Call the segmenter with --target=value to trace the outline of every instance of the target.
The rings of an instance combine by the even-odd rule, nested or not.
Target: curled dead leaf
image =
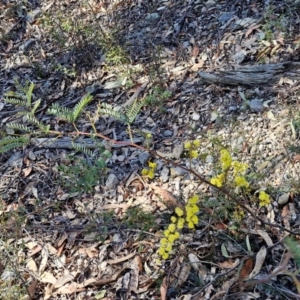
[[[174,207],[179,207],[183,209],[183,205],[173,196],[173,194],[166,190],[155,186],[154,184],[150,185],[150,186],[154,191],[154,193],[158,195],[161,199],[162,203],[166,205],[168,209],[174,210],[176,208]]]
[[[253,260],[250,256],[249,258],[245,260],[239,274],[239,280],[242,281],[247,279],[253,268],[253,264],[254,264]]]
[[[263,246],[258,252],[256,256],[256,260],[254,268],[250,274],[248,278],[250,279],[254,277],[259,273],[262,266],[265,260],[266,254],[267,254],[267,250],[265,246]]]

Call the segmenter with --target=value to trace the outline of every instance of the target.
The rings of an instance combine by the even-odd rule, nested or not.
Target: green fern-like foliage
[[[8,97],[4,98],[4,100],[5,102],[10,104],[22,106],[26,106],[26,101],[23,100],[23,99],[12,97]],[[6,97],[8,95],[7,93]]]
[[[50,127],[50,125],[45,125],[41,122],[34,116],[30,114],[27,114],[26,117],[29,122],[35,125],[42,131],[46,133],[49,131]]]
[[[31,82],[28,87],[26,91],[26,107],[31,107],[32,100],[32,96],[34,87],[34,83]]]
[[[74,149],[83,153],[94,159],[102,157],[104,160],[110,157],[111,157],[111,155],[110,151],[106,150],[103,145],[101,141],[98,138],[92,137],[94,144],[93,142],[93,147],[95,150],[88,149],[88,148],[80,143],[73,142],[72,145],[73,149]]]
[[[47,133],[48,133],[49,129],[50,129],[50,125],[45,125],[41,122],[33,115],[30,113],[25,114],[26,117],[28,122],[33,124],[37,126],[42,132]],[[32,132],[32,128],[29,127],[23,124],[17,123],[10,123],[6,125],[7,127],[8,128],[13,129],[18,131],[27,132],[29,133]]]
[[[32,104],[32,98],[34,86],[35,86],[33,82],[31,82],[27,81],[24,86],[23,86],[18,83],[16,85],[19,91],[17,92],[9,91],[9,92],[5,94],[5,102],[16,105],[24,106],[28,108],[30,108]]]
[[[141,109],[145,104],[145,101],[135,101],[132,105],[128,106],[125,110],[125,114],[117,110],[110,105],[105,103],[101,104],[100,113],[111,116],[115,118],[120,121],[124,122],[125,124],[130,125],[136,118]]]
[[[72,123],[76,121],[86,106],[93,98],[90,94],[87,94],[76,105],[73,109],[70,109],[66,107],[60,106],[58,103],[52,104],[51,108],[47,110],[47,113],[54,115],[63,120],[69,123]]]
[[[73,121],[72,110],[68,108],[60,106],[59,104],[55,103],[47,110],[48,115],[49,114],[54,115],[60,119],[67,122],[72,123]]]
[[[28,132],[32,132],[32,129],[23,124],[17,123],[10,123],[5,126],[8,128],[13,129],[19,131]]]
[[[34,105],[31,109],[30,114],[33,115],[35,114],[37,109],[40,105],[41,104],[41,100],[40,99],[38,100],[34,103]]]
[[[78,143],[72,143],[72,147],[76,150],[81,152],[84,153],[90,157],[92,157],[92,158],[96,156],[96,152],[92,150],[88,149],[80,144]]]
[[[0,140],[0,153],[4,153],[12,149],[18,148],[23,146],[27,144],[29,141],[29,139],[27,137],[23,136],[19,137],[7,137]]]
[[[77,120],[83,109],[93,98],[94,97],[89,94],[87,94],[81,99],[79,103],[77,103],[72,112],[74,122],[76,120]]]
[[[104,115],[108,115],[114,118],[127,124],[128,122],[127,116],[121,112],[115,109],[112,105],[104,103],[100,105],[102,106],[101,107],[98,111]]]
[[[128,120],[129,125],[130,124],[134,121],[141,109],[145,104],[145,101],[141,101],[139,102],[135,101],[134,103],[126,108],[126,116]]]
[[[19,92],[15,92],[9,91],[11,92],[6,93],[6,96],[4,100],[7,103],[13,104],[14,105],[23,106],[28,110],[25,112],[20,112],[21,115],[31,114],[33,117],[36,112],[37,108],[39,107],[41,103],[40,99],[33,104],[32,101],[33,91],[34,87],[34,83],[32,83],[26,82],[25,86],[24,87],[17,83],[17,88],[21,91]],[[29,112],[27,111],[30,110]]]

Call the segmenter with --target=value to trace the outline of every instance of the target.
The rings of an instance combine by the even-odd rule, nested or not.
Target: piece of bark
[[[273,84],[277,82],[282,77],[287,77],[293,79],[300,79],[300,62],[283,62],[285,63],[271,64],[260,65],[246,66],[242,66],[234,70],[223,70],[218,74],[214,74],[203,72],[198,73],[202,80],[206,82],[219,84],[230,85],[247,85],[251,86],[256,85],[264,85]]]
[[[64,137],[60,138],[37,138],[32,140],[32,144],[33,144],[37,147],[41,148],[45,148],[66,149],[74,149],[73,144],[73,143],[77,145],[77,146],[84,147],[88,149],[93,149],[99,147],[99,144],[94,140],[90,138],[81,138],[73,139],[69,137]],[[136,138],[134,138],[133,141],[135,143],[140,143],[142,139]],[[125,145],[116,144],[111,146],[113,147],[122,147]],[[131,139],[123,141],[126,142],[131,143]]]

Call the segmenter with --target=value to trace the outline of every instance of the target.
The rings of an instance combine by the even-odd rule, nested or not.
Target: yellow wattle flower
[[[184,144],[184,148],[186,149],[190,149],[192,146],[191,142],[190,141],[186,141]]]
[[[148,169],[142,169],[141,173],[143,177],[144,176],[148,175]]]
[[[163,259],[165,260],[169,258],[169,254],[168,253],[164,253],[162,256]]]
[[[220,156],[221,166],[223,170],[226,170],[231,166],[232,160],[231,156],[228,150],[224,149],[223,148],[220,152],[221,155]]]
[[[271,203],[270,196],[266,193],[264,192],[266,191],[260,191],[259,194],[259,205],[260,207],[269,205]]]
[[[199,147],[200,145],[200,141],[199,140],[195,140],[194,139],[193,144],[195,147]]]
[[[197,195],[195,195],[191,197],[188,201],[189,204],[196,204],[198,202],[199,198],[199,196]]]
[[[249,184],[244,177],[240,176],[236,176],[235,178],[235,182],[238,187],[243,187],[248,188],[249,186]]]
[[[151,170],[148,170],[148,174],[147,174],[150,179],[153,179],[155,175],[155,173],[153,169],[149,169]]]
[[[177,219],[175,216],[172,216],[171,218],[171,222],[174,223],[176,223]]]
[[[176,228],[175,224],[169,224],[168,229],[170,232],[170,233],[174,233],[176,229]]]
[[[195,159],[198,157],[198,151],[196,150],[191,150],[189,153],[190,158]]]
[[[148,162],[148,166],[152,169],[155,170],[157,166],[157,163],[153,162]]]
[[[175,212],[179,218],[180,217],[183,216],[183,210],[181,208],[177,207],[175,208]]]

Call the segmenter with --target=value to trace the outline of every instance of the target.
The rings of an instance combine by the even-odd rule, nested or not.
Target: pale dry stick
[[[171,160],[164,157],[153,150],[148,149],[140,145],[133,143],[127,142],[117,141],[106,136],[100,133],[75,132],[71,132],[67,133],[55,131],[49,131],[48,134],[63,135],[69,135],[76,136],[80,135],[87,136],[95,136],[111,142],[113,144],[117,144],[123,146],[133,147],[139,149],[143,151],[147,151],[155,157],[157,157],[164,161],[165,163],[170,164],[176,167],[179,167],[184,170],[192,174],[202,182],[216,189],[225,195],[234,202],[240,206],[257,220],[261,222],[262,224],[281,229],[283,231],[285,231],[294,235],[300,236],[300,232],[298,233],[294,231],[288,229],[278,224],[274,224],[266,221],[259,217],[250,209],[233,196],[226,188],[222,187],[217,187],[211,183],[197,172],[190,168],[181,165]]]

